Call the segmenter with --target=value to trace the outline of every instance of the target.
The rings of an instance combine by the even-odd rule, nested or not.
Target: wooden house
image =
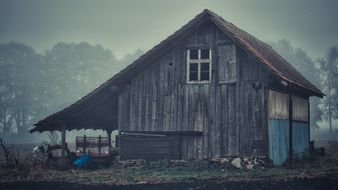
[[[30,132],[39,131],[61,130],[64,135],[66,130],[81,129],[105,129],[109,134],[114,130],[119,130],[119,153],[122,159],[142,158],[149,159],[186,159],[184,160],[211,158],[223,156],[265,156],[270,158],[276,165],[280,165],[293,155],[306,153],[309,148],[310,131],[309,124],[309,96],[323,97],[323,93],[305,78],[282,57],[268,45],[212,12],[205,10],[188,23],[89,94],[74,104],[38,122]]]

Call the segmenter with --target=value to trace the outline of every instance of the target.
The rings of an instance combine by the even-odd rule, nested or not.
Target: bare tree
[[[13,145],[7,145],[5,141],[0,136],[0,157],[3,157],[5,161],[6,166],[17,166],[19,162],[14,152],[14,148]]]
[[[332,120],[338,118],[338,64],[338,51],[337,46],[334,46],[330,48],[326,59],[321,58],[323,59],[318,60],[321,66],[321,74],[322,82],[324,89],[325,92],[327,96],[323,99],[322,100],[321,108],[322,112],[322,118],[328,122],[329,123],[329,127],[330,133],[333,129],[332,124]]]
[[[328,81],[328,99],[329,105],[328,103],[329,109],[329,121],[330,133],[332,130],[332,101],[331,97],[332,89],[333,72],[334,62],[337,60],[338,56],[337,47],[335,46],[333,47],[331,47],[329,51],[329,64]]]

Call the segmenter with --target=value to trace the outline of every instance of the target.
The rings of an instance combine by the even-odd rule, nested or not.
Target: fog
[[[140,1],[122,0],[118,1],[110,0],[93,1],[89,0],[32,0],[28,1],[14,0],[0,0],[0,87],[1,99],[0,106],[1,114],[0,135],[5,134],[10,137],[14,136],[22,130],[26,135],[28,130],[34,123],[55,112],[62,109],[88,93],[141,55],[177,30],[206,8],[217,13],[226,20],[233,23],[263,41],[267,42],[274,48],[308,79],[326,93],[327,89],[327,77],[328,70],[324,68],[328,61],[329,48],[338,44],[338,1],[332,0],[285,0],[281,1],[261,0],[252,0],[248,1],[240,0],[218,0],[212,1],[200,0],[182,1],[178,0],[168,1],[144,0]],[[327,115],[327,99],[312,98],[311,103],[311,128],[316,129],[328,130]],[[6,90],[11,84],[16,84],[15,89],[28,89],[14,95],[12,91]],[[338,104],[335,104],[333,118],[338,118]],[[19,104],[20,110],[11,116],[11,108],[17,108]],[[18,114],[24,115],[18,119],[14,119]],[[337,119],[332,124],[337,128]],[[337,94],[332,101],[338,101]],[[335,69],[336,74],[338,69],[336,64]]]
[[[104,47],[113,50],[116,57],[121,58],[124,54],[132,52],[138,49],[148,50],[162,40],[182,26],[205,8],[212,10],[228,21],[233,23],[262,40],[267,41],[274,41],[284,38],[292,42],[296,47],[300,47],[309,53],[314,58],[321,56],[327,51],[328,47],[338,42],[338,10],[338,0],[325,0],[321,1],[315,0],[285,0],[281,1],[261,0],[217,0],[213,1],[201,0],[188,1],[174,0],[170,1],[160,0],[144,0],[140,1],[122,0],[100,0],[99,2],[90,0],[60,0],[56,1],[50,0],[31,0],[27,1],[15,0],[0,0],[0,43],[15,41],[26,43],[40,52],[59,42],[80,42],[84,41],[95,44],[100,44]]]

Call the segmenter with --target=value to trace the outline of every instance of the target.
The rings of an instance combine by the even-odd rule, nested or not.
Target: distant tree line
[[[25,135],[30,127],[40,119],[69,105],[80,98],[85,95],[118,72],[118,71],[138,57],[143,53],[140,49],[132,54],[128,54],[123,59],[117,60],[111,50],[105,49],[99,45],[92,45],[88,43],[59,43],[42,53],[38,53],[31,47],[24,44],[12,42],[7,44],[0,44],[0,134],[11,134],[15,133],[19,136]]]
[[[92,45],[88,43],[59,43],[42,53],[38,53],[31,47],[24,44],[12,42],[7,44],[0,44],[0,133],[9,134],[26,135],[27,131],[34,123],[48,115],[64,108],[88,93],[115,74],[138,57],[143,54],[143,51],[138,50],[132,54],[128,54],[122,59],[116,59],[111,50],[105,49],[99,45]],[[318,121],[323,120],[330,122],[334,119],[338,118],[338,57],[337,47],[332,47],[326,56],[315,61],[303,50],[299,48],[294,48],[288,40],[281,40],[268,43],[278,52],[291,64],[308,79],[322,90],[327,95],[322,100],[318,98],[311,98],[311,105],[310,109],[311,119],[311,127],[315,129]]]

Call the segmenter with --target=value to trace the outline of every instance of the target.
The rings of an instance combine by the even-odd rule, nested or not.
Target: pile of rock
[[[120,168],[133,168],[143,166],[146,162],[145,160],[141,159],[135,159],[133,160],[127,160],[119,161],[117,162],[117,166]]]
[[[242,158],[240,157],[226,157],[224,158],[216,158],[209,160],[207,159],[199,161],[195,161],[173,160],[163,160],[148,162],[142,159],[128,160],[124,160],[115,162],[114,166],[120,168],[164,168],[172,167],[201,168],[210,168],[208,169],[216,168],[220,168],[225,170],[236,169],[252,170],[253,169],[264,169],[267,165],[266,158],[250,157],[246,157]]]
[[[237,168],[238,169],[244,169],[251,170],[257,168],[264,169],[266,162],[264,158],[250,157],[246,157],[242,158],[238,157],[227,157],[225,158],[215,158],[210,161],[209,165],[216,165],[222,168],[227,169]]]

